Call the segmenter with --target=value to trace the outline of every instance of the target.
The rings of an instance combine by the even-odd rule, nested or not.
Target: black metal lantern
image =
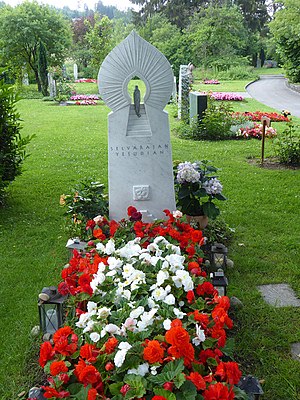
[[[212,286],[213,284],[214,288],[218,291],[219,296],[226,296],[227,291],[228,281],[225,275],[224,276],[224,271],[221,269],[219,269],[219,270],[212,273],[211,274]]]
[[[70,249],[69,250],[69,258],[71,259],[73,256],[73,250],[75,249],[79,251],[84,252],[85,248],[87,247],[87,243],[84,241],[82,241],[78,238],[73,238],[75,239],[70,239],[67,241],[66,248]]]
[[[264,393],[258,379],[257,378],[250,375],[241,378],[239,384],[238,382],[238,387],[244,391],[248,396],[249,400],[259,400],[263,394]]]
[[[215,243],[215,244],[211,246],[210,257],[210,263],[212,271],[215,271],[221,268],[224,272],[226,268],[227,258],[228,249],[227,251],[227,247],[220,243]]]
[[[56,332],[63,324],[63,306],[67,296],[63,296],[58,292],[57,287],[53,286],[49,287],[44,287],[39,295],[38,307],[39,311],[40,326],[43,333],[47,333],[52,334]]]

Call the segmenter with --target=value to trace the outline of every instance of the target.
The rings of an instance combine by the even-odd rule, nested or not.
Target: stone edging
[[[297,92],[298,93],[300,93],[300,84],[294,84],[287,81],[286,82],[286,86],[290,89]]]

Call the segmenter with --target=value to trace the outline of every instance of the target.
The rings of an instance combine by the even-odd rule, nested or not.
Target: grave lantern
[[[227,254],[228,250],[227,249],[223,244],[219,243],[215,243],[215,244],[211,246],[210,257],[210,264],[212,271],[215,271],[221,268],[224,272],[226,268],[227,258]]]
[[[224,271],[221,269],[218,270],[210,274],[211,280],[212,280],[212,284],[214,287],[218,292],[219,296],[226,296],[227,291],[228,281],[225,275],[224,276]]]
[[[73,250],[75,250],[75,249],[80,252],[84,252],[85,248],[87,247],[87,243],[85,241],[81,241],[79,238],[75,238],[73,239],[68,239],[66,246],[67,249],[69,249],[69,258],[70,260],[73,256]]]
[[[67,297],[60,294],[55,286],[49,287],[44,287],[39,295],[38,307],[39,311],[40,326],[43,333],[54,334],[63,324],[63,309],[64,303]]]
[[[260,384],[257,378],[250,375],[241,378],[239,384],[238,382],[238,387],[244,391],[248,396],[249,400],[259,400],[263,394],[264,393]]]

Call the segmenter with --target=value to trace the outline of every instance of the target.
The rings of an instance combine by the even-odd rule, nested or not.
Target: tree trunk
[[[39,77],[38,71],[37,68],[34,68],[34,72],[36,81],[37,83],[39,93],[40,91],[41,93],[42,88],[41,90],[41,83]]]

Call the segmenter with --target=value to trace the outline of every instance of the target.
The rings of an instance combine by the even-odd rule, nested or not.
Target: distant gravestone
[[[163,54],[133,31],[130,35],[111,51],[102,64],[98,76],[99,92],[105,102],[112,110],[108,117],[109,208],[110,218],[119,220],[127,216],[127,208],[131,205],[136,207],[143,215],[143,221],[151,221],[165,216],[163,209],[175,210],[175,201],[168,113],[163,110],[170,98],[173,88],[173,73],[169,63]],[[133,104],[127,89],[129,81],[135,76],[139,77],[145,83],[146,91],[143,103],[139,96],[138,91],[135,92],[135,104]]]
[[[74,80],[76,81],[78,78],[78,67],[76,63],[75,62],[73,68]]]
[[[178,118],[184,120],[184,121],[188,121],[189,117],[189,94],[190,80],[189,76],[188,65],[181,65],[180,68],[179,77],[178,98]]]
[[[174,77],[174,82],[172,94],[172,100],[176,102],[177,102],[177,81],[175,75]]]
[[[189,110],[190,124],[196,118],[197,118],[201,121],[204,115],[204,113],[207,108],[208,101],[208,97],[207,94],[202,93],[198,92],[190,92],[189,95],[189,99],[190,105]]]
[[[53,75],[50,73],[48,73],[48,84],[50,97],[52,98],[56,97],[56,83],[54,79],[53,80]]]
[[[29,80],[28,73],[24,73],[22,83],[24,84],[22,85],[29,86]]]

